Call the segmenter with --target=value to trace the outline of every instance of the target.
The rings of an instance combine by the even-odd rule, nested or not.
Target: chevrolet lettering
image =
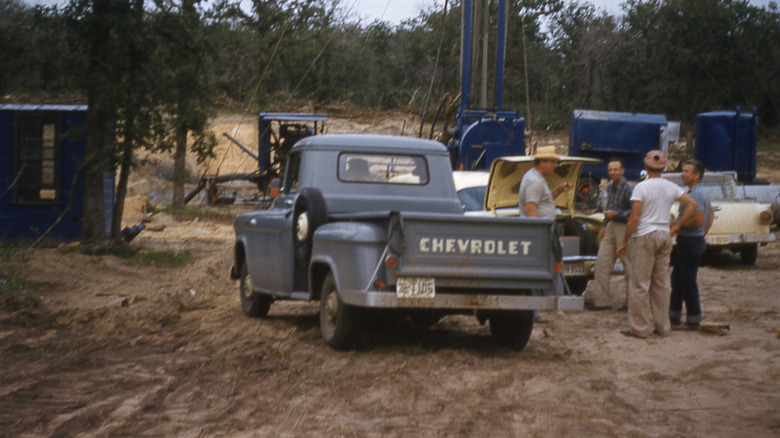
[[[528,255],[530,246],[532,242],[528,241],[508,240],[478,239],[442,238],[434,238],[424,237],[419,240],[419,250],[423,253],[449,253],[499,255]]]

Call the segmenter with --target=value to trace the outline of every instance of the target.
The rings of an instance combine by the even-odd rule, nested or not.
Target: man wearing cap
[[[666,166],[666,157],[661,150],[652,150],[647,153],[644,162],[648,175],[647,179],[637,184],[634,188],[631,198],[633,205],[622,243],[615,251],[618,258],[628,251],[631,268],[631,276],[629,280],[629,296],[628,309],[630,330],[620,332],[627,336],[645,338],[654,332],[664,336],[670,331],[669,309],[671,288],[669,269],[670,254],[673,246],[671,236],[675,235],[682,224],[687,223],[693,215],[698,204],[684,189],[660,177]],[[685,208],[678,221],[671,223],[671,207],[678,200]]]
[[[551,190],[545,178],[553,173],[561,159],[556,153],[555,146],[540,146],[534,158],[534,167],[524,174],[519,189],[519,211],[521,217],[539,217],[556,218],[556,209],[554,200],[559,194],[572,188],[572,183],[568,181]],[[535,320],[540,323],[547,322],[546,318],[540,317],[535,311]],[[557,286],[562,279],[559,275],[555,281]]]

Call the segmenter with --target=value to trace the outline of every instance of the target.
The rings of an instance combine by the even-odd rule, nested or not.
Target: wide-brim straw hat
[[[556,151],[556,147],[553,145],[547,145],[545,146],[541,146],[537,148],[537,151],[533,158],[536,160],[548,160],[561,161],[561,156],[557,155]]]

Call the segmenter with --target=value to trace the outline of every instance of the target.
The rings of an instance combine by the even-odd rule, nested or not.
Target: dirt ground
[[[131,243],[134,247],[193,254],[194,262],[182,267],[170,267],[108,255],[91,257],[68,247],[18,251],[12,261],[33,284],[42,302],[37,306],[0,307],[0,436],[175,436],[179,437],[304,436],[508,436],[636,436],[777,437],[780,433],[780,244],[761,247],[756,265],[742,266],[736,256],[726,253],[709,258],[699,274],[705,320],[728,323],[731,331],[721,336],[700,332],[673,332],[669,337],[627,338],[619,333],[627,327],[627,314],[616,310],[542,314],[552,322],[536,325],[528,347],[521,353],[493,346],[488,329],[469,316],[447,317],[427,331],[400,320],[366,327],[357,348],[343,353],[329,349],[320,338],[316,303],[275,302],[267,319],[250,319],[241,313],[237,282],[229,279],[233,240],[232,217],[253,206],[220,207],[220,215],[176,216],[160,212],[149,215],[148,200],[128,205],[127,225],[146,217],[150,226]],[[138,195],[163,190],[155,182],[165,164],[148,156],[148,168],[142,167],[132,181]],[[405,122],[379,126],[364,120],[341,129],[371,132],[398,130]],[[776,162],[758,172],[774,179]]]

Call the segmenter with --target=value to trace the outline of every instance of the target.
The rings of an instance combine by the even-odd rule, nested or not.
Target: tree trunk
[[[97,91],[92,90],[89,94],[88,100],[85,154],[85,167],[83,187],[84,211],[81,244],[98,244],[105,241],[107,237],[106,228],[104,194],[104,169],[103,149],[106,143],[105,138],[105,118],[101,102],[101,97]]]
[[[177,209],[184,208],[184,184],[186,180],[186,163],[187,137],[187,127],[181,122],[176,130],[174,161],[174,172],[173,177],[174,181],[173,192],[173,207]]]
[[[120,238],[122,220],[124,203],[126,196],[133,155],[131,148],[132,146],[132,140],[123,148],[120,165],[120,174],[116,189],[113,214],[111,226],[111,238],[115,240]],[[124,141],[129,141],[126,137]]]

